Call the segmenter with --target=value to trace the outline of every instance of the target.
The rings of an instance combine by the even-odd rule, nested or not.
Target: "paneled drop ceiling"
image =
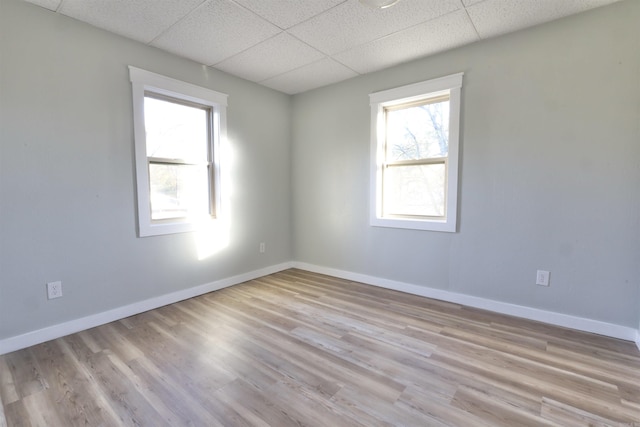
[[[504,34],[612,3],[619,0],[400,0],[395,6],[385,9],[372,9],[355,0],[25,0],[29,2],[106,30],[167,51],[288,94],[295,94],[495,36]]]

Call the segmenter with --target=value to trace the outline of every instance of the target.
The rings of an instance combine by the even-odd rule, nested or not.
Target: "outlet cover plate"
[[[545,286],[549,286],[550,271],[541,270],[537,270],[536,281],[536,285]]]
[[[51,282],[47,283],[47,295],[49,300],[62,297],[63,296],[62,291],[62,282],[60,281],[54,281],[56,282]]]

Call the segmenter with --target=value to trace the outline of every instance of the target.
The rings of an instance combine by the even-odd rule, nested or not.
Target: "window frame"
[[[138,236],[143,237],[195,231],[207,222],[219,219],[222,211],[220,146],[226,139],[226,111],[228,95],[138,68],[129,65],[129,73],[132,87],[134,136],[136,180],[136,190],[138,229]],[[172,102],[196,105],[211,108],[208,116],[209,140],[207,164],[208,168],[209,204],[209,214],[196,218],[172,218],[153,220],[151,215],[149,166],[154,158],[147,156],[144,108],[144,101],[147,94]],[[172,163],[188,165],[190,162],[181,162],[176,159],[167,159]]]
[[[370,94],[371,120],[371,133],[370,204],[370,225],[373,226],[447,232],[457,232],[458,177],[461,94],[463,72]],[[445,96],[449,96],[449,129],[448,154],[444,163],[446,168],[445,185],[445,217],[429,217],[402,215],[389,215],[384,213],[383,206],[384,170],[387,165],[400,162],[386,162],[386,117],[385,110]],[[433,159],[425,159],[424,162],[433,162]]]

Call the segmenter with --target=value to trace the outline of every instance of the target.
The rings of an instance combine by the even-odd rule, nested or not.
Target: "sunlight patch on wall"
[[[230,171],[234,168],[234,158],[231,146],[231,141],[227,138],[223,138],[221,141],[218,161],[220,165],[221,195],[218,219],[198,222],[194,234],[194,242],[197,252],[198,260],[203,260],[212,256],[228,247],[230,243],[231,209],[230,204],[232,189],[232,184]]]
[[[228,218],[211,221],[206,221],[198,225],[198,230],[194,234],[194,242],[197,250],[198,260],[203,260],[221,251],[229,246],[230,236]]]

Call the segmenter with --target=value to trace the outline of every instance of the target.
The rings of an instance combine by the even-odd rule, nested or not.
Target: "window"
[[[134,127],[137,191],[138,231],[140,237],[181,232],[194,231],[200,223],[218,218],[220,210],[220,172],[219,151],[220,141],[226,134],[226,109],[227,95],[176,80],[133,67],[129,67],[133,98]]]
[[[370,94],[372,134],[371,151],[371,225],[376,226],[455,232],[457,227],[457,196],[460,95],[463,74],[460,73],[436,79]]]

